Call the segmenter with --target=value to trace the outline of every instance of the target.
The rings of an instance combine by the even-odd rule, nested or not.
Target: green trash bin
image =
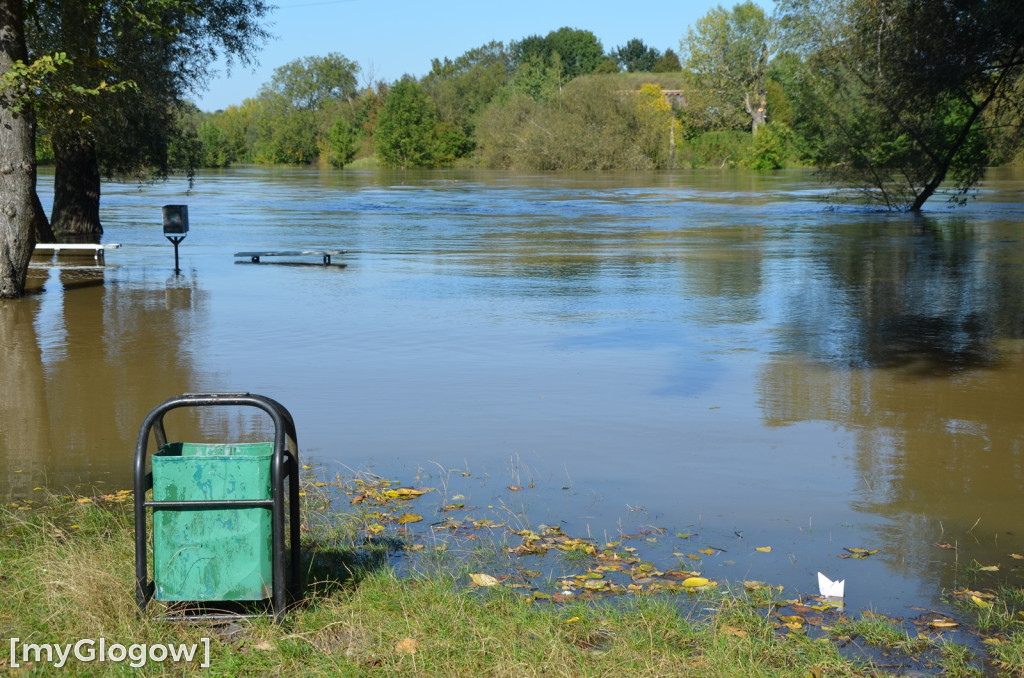
[[[250,601],[270,598],[273,592],[272,567],[273,530],[271,509],[266,507],[226,508],[165,508],[153,510],[154,598],[165,601]],[[274,442],[228,444],[171,443],[163,446],[152,458],[153,501],[266,500],[272,498],[271,467]]]

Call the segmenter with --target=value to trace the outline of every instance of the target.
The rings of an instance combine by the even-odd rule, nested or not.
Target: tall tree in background
[[[981,178],[992,154],[984,118],[988,110],[1013,114],[992,116],[1021,128],[1024,117],[1018,87],[1024,72],[1024,14],[1016,0],[818,0],[783,0],[778,9],[792,43],[806,55],[821,115],[819,130],[825,142],[818,160],[837,181],[863,187],[868,196],[891,209],[919,211],[948,179],[956,202],[962,202]]]
[[[263,87],[257,100],[251,102],[256,112],[254,123],[254,159],[258,162],[308,164],[320,155],[329,165],[342,166],[351,159],[344,145],[333,146],[330,139],[332,126],[339,116],[339,106],[348,106],[350,117],[355,115],[353,99],[357,91],[358,64],[337,53],[297,59],[275,69],[271,81]],[[340,126],[334,133],[334,141],[341,142]]]
[[[439,120],[434,103],[417,81],[407,76],[395,84],[388,93],[378,117],[375,133],[375,149],[382,162],[388,166],[404,169],[411,168],[426,168],[449,164],[462,154],[466,139],[460,128]]]
[[[594,72],[604,60],[604,51],[601,43],[591,31],[563,27],[542,37],[534,35],[513,43],[510,47],[513,67],[517,68],[522,65],[532,61],[547,66],[551,65],[556,57],[560,68],[560,73],[566,82],[578,76]]]
[[[58,71],[54,91],[60,96],[39,98],[36,102],[40,123],[49,131],[55,157],[54,204],[51,221],[55,233],[62,236],[95,235],[102,232],[99,216],[100,180],[102,175],[140,178],[163,178],[178,168],[172,149],[180,140],[176,112],[188,94],[204,86],[218,57],[224,56],[228,63],[250,63],[255,49],[268,35],[259,23],[270,8],[263,0],[154,0],[148,3],[123,0],[35,1],[26,22],[29,57],[64,52],[71,63]]]
[[[633,38],[627,42],[625,46],[617,47],[612,53],[617,62],[628,72],[652,72],[662,56],[657,49],[649,47],[640,38]]]
[[[772,21],[759,6],[749,1],[737,5],[730,11],[719,6],[713,9],[690,28],[681,43],[685,63],[698,77],[701,84],[721,106],[746,112],[753,134],[767,119],[767,77],[773,37]]]
[[[508,83],[511,71],[510,56],[502,43],[493,41],[480,47],[469,50],[453,61],[447,58],[433,60],[431,71],[422,80],[423,88],[435,102],[440,120],[458,125],[468,138],[473,136],[477,120],[481,112],[500,89]]]
[[[21,0],[0,0],[0,299],[13,298],[23,295],[28,264],[33,245],[33,202],[35,198],[36,165],[34,144],[35,136],[30,107],[26,99],[27,51],[23,32],[24,12]]]

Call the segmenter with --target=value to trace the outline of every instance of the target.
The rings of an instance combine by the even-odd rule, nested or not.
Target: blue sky
[[[598,0],[517,0],[502,2],[457,0],[445,2],[370,0],[269,0],[278,7],[270,14],[270,30],[274,37],[257,56],[259,64],[255,69],[235,66],[228,78],[221,64],[208,90],[195,96],[200,109],[212,112],[256,95],[261,85],[269,81],[275,68],[298,58],[337,52],[358,63],[362,70],[360,85],[367,79],[393,81],[408,73],[418,77],[428,73],[432,58],[454,57],[496,39],[505,43],[567,26],[594,32],[607,52],[635,37],[660,50],[671,48],[677,51],[687,28],[718,4],[731,8],[736,3],[707,0],[645,0],[636,4]],[[772,8],[770,0],[757,0],[768,12]]]

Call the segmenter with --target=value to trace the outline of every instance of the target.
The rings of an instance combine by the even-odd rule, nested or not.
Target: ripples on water
[[[4,404],[0,458],[7,467],[7,497],[31,497],[33,487],[127,487],[136,430],[147,411],[168,396],[193,390],[246,390],[276,397],[296,415],[302,452],[332,472],[361,469],[429,485],[439,483],[438,468],[469,470],[468,501],[481,506],[505,502],[532,522],[561,523],[575,533],[602,535],[654,526],[701,535],[682,545],[665,538],[659,558],[713,544],[728,550],[694,565],[711,577],[756,578],[813,592],[817,569],[846,579],[851,603],[898,611],[904,602],[931,601],[960,575],[951,554],[931,545],[940,539],[965,544],[960,561],[1002,562],[1019,544],[1016,508],[1024,480],[1024,426],[1017,410],[1024,326],[1019,225],[1024,209],[1021,176],[997,172],[967,210],[947,211],[939,202],[925,219],[827,207],[828,194],[807,173],[529,176],[481,173],[402,174],[242,168],[204,174],[188,195],[175,183],[142,188],[112,184],[104,187],[105,241],[123,243],[101,270],[37,261],[31,275],[42,293],[1,309],[4,352],[0,382],[21,384],[18,401]],[[235,264],[236,250],[348,248],[344,268]],[[224,418],[201,413],[176,422],[183,434],[227,439],[265,424],[241,413]],[[173,276],[173,248],[160,235],[160,205],[188,203],[192,229],[181,247],[183,276]],[[881,549],[868,561],[837,560],[845,546]],[[526,477],[536,486],[511,495],[502,488]],[[773,557],[753,551],[772,544]]]

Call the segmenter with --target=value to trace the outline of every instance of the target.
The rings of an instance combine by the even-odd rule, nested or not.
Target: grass
[[[386,519],[387,493],[362,484],[354,507],[326,488],[307,487],[303,549],[309,580],[306,598],[279,623],[264,619],[193,623],[169,622],[136,613],[132,498],[125,493],[90,499],[54,497],[31,510],[0,509],[0,629],[7,647],[0,649],[0,666],[15,675],[48,671],[46,666],[10,668],[9,638],[35,643],[66,643],[103,637],[112,643],[195,643],[210,637],[212,666],[202,670],[197,663],[149,663],[140,670],[144,675],[421,676],[866,676],[898,674],[904,666],[926,667],[953,676],[980,675],[979,660],[970,649],[931,633],[911,634],[895,620],[868,614],[852,621],[835,609],[811,607],[812,601],[781,600],[779,590],[759,585],[732,590],[727,586],[685,591],[662,582],[661,593],[585,596],[600,564],[617,555],[610,552],[588,554],[566,535],[536,535],[525,543],[557,549],[564,564],[589,568],[574,596],[558,596],[565,582],[538,582],[515,589],[515,577],[488,588],[467,586],[467,572],[503,556],[502,549],[478,544],[462,550],[456,542],[417,544],[401,526],[382,532],[375,528]],[[1005,616],[983,643],[990,665],[1009,675],[1024,675],[1024,634],[1020,633],[1019,590],[990,594],[1001,604],[964,610]],[[126,663],[72,663],[63,669],[70,675],[119,675],[137,672]],[[641,564],[635,581],[647,581],[651,568]],[[547,586],[555,595],[530,595]],[[407,504],[395,512],[410,515]],[[850,652],[854,645],[872,652]]]

